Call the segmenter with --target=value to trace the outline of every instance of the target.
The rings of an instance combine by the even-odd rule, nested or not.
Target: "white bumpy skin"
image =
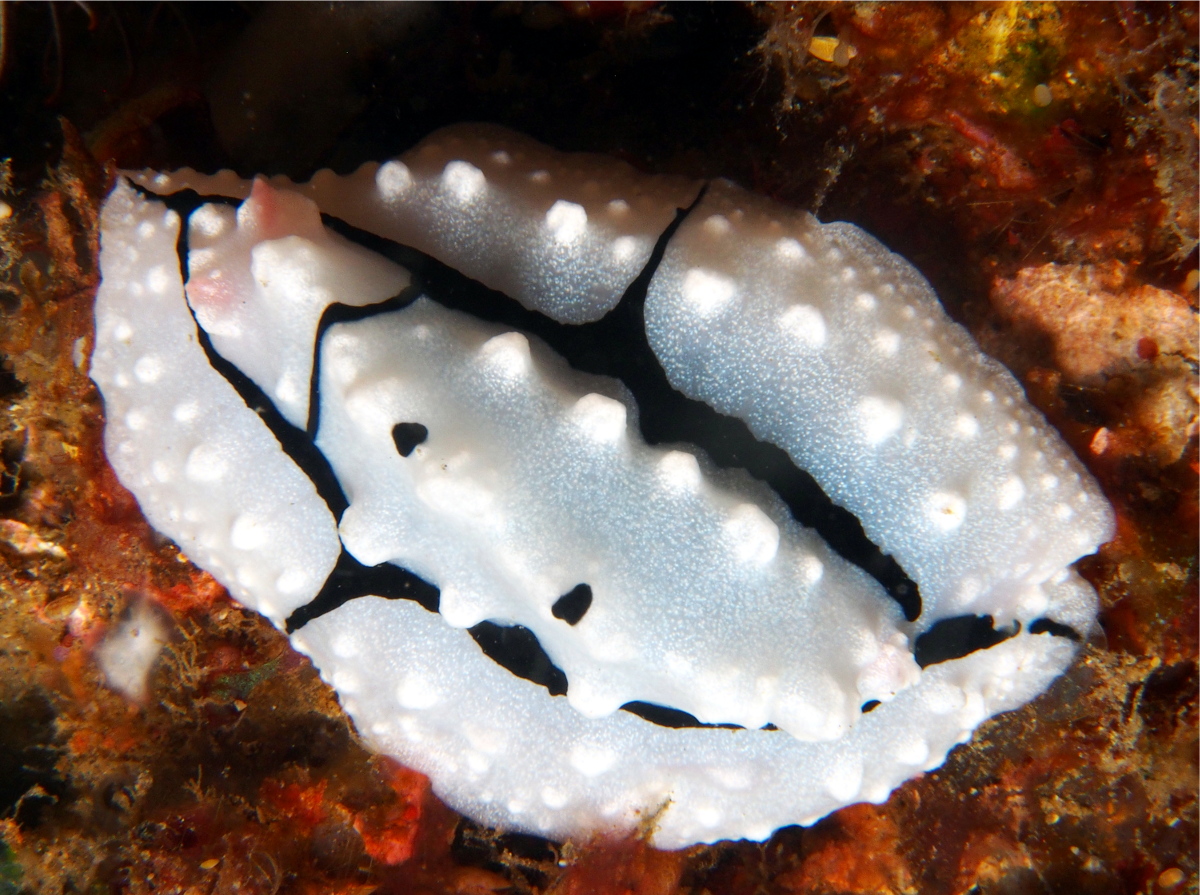
[[[785,448],[798,466],[810,472],[834,501],[854,512],[875,544],[896,558],[921,589],[923,625],[962,614],[991,614],[1000,625],[1016,619],[1025,624],[1044,616],[1087,632],[1095,622],[1095,593],[1068,565],[1112,536],[1113,511],[1082,464],[1032,406],[1011,373],[979,351],[967,331],[949,319],[927,282],[907,263],[857,227],[839,222],[826,225],[719,180],[672,238],[646,298],[646,324],[650,343],[676,389],[746,421],[756,436]]]
[[[292,611],[312,600],[322,586],[341,552],[334,519],[308,478],[294,464],[259,417],[207,360],[185,299],[176,245],[181,220],[160,203],[143,201],[133,189],[121,181],[107,199],[101,214],[101,284],[95,303],[96,341],[90,372],[105,400],[105,452],[122,483],[134,493],[149,523],[177,542],[186,555],[226,586],[234,597],[281,627]]]
[[[689,206],[701,189],[699,181],[643,174],[616,158],[586,153],[562,153],[505,128],[487,125],[456,125],[439,130],[399,158],[380,165],[366,164],[346,178],[321,170],[309,183],[296,185],[281,176],[270,179],[271,186],[300,192],[316,201],[321,210],[357,227],[432,255],[473,279],[557,320],[573,324],[597,320],[614,307],[648,261],[657,239],[674,219],[677,209]],[[191,188],[202,194],[247,198],[251,183],[227,171],[210,177],[185,168],[170,174],[145,172],[133,178],[145,188],[165,194]]]
[[[560,838],[651,825],[654,844],[670,848],[725,838],[763,838],[785,823],[809,823],[846,803],[884,800],[899,783],[937,765],[986,718],[1031,700],[1071,663],[1074,643],[1028,630],[1042,616],[1087,631],[1094,625],[1095,595],[1068,565],[1110,535],[1113,519],[1095,484],[1006,373],[949,320],[919,274],[856,227],[818,221],[717,182],[669,242],[646,301],[647,336],[672,383],[786,449],[921,585],[924,613],[909,626],[877,587],[790,520],[778,500],[736,474],[713,474],[694,451],[648,449],[636,435],[636,406],[616,383],[574,373],[537,341],[419,301],[404,310],[330,328],[322,347],[319,443],[351,501],[339,534],[360,562],[397,561],[442,587],[443,618],[408,602],[362,597],[312,621],[294,635],[372,746],[427,773],[446,802],[485,824]],[[234,316],[221,318],[212,285],[189,288],[203,325],[236,319],[249,333],[297,305],[295,322],[248,346],[244,372],[286,405],[277,384],[310,368],[316,322],[327,303],[372,304],[408,280],[395,266],[363,256],[318,227],[312,206],[369,232],[410,245],[564,323],[596,320],[617,304],[676,212],[696,196],[699,185],[644,176],[614,161],[560,153],[493,126],[457,126],[435,134],[399,160],[297,185],[275,177],[271,190],[229,174],[139,174],[145,188],[255,199],[240,213],[202,209],[193,216],[193,273],[243,284]],[[165,491],[146,471],[177,447],[112,415],[124,394],[111,373],[100,384],[110,409],[108,450],[120,477],[150,509],[169,498],[179,513],[211,517],[237,494]],[[555,698],[490,661],[461,627],[483,619],[527,625],[569,677],[568,696]],[[916,672],[910,644],[936,621],[967,613],[1023,622],[1019,633],[999,645]],[[164,213],[119,187],[105,208],[105,285],[151,277],[123,219]],[[751,729],[667,729],[613,708],[625,699],[655,701]],[[121,405],[164,420],[194,387],[190,377]],[[554,600],[581,582],[592,587],[593,603],[575,627],[553,615]],[[138,355],[185,353],[187,328],[149,334]],[[97,357],[123,348],[107,308],[98,301]],[[427,435],[404,454],[391,432],[396,423],[421,423]],[[180,545],[205,569],[230,561],[195,538]],[[253,465],[291,464],[275,444],[253,444]],[[319,577],[333,563],[300,558],[295,569]],[[152,523],[178,540],[179,524],[147,510]],[[231,587],[249,606],[279,599]],[[882,700],[869,714],[857,712],[862,699]],[[752,729],[771,719],[781,730]]]
[[[836,739],[853,724],[867,700],[887,700],[919,678],[898,608],[873,579],[832,552],[813,532],[796,525],[780,502],[749,481],[727,475],[719,486],[692,452],[647,447],[630,422],[637,409],[613,381],[577,374],[539,342],[421,299],[405,310],[331,327],[322,344],[321,423],[317,441],[351,501],[339,527],[345,548],[367,566],[387,561],[414,571],[441,588],[440,613],[455,628],[486,621],[525,625],[568,678],[570,706],[589,717],[607,716],[629,701],[642,701],[688,711],[702,721],[760,727],[772,722],[801,740]],[[591,587],[592,605],[574,626],[552,614],[556,600],[582,583]],[[393,427],[407,421],[426,426],[428,437],[403,457],[392,438]]]
[[[274,190],[263,181],[255,181],[250,197],[236,210],[224,205],[208,204],[190,216],[187,299],[218,352],[258,384],[292,426],[304,429],[307,419],[315,333],[323,310],[334,302],[352,306],[375,304],[400,293],[409,283],[409,272],[325,229],[318,208],[311,200],[291,192]]]
[[[514,676],[485,657],[467,633],[448,626],[415,603],[367,597],[312,621],[293,636],[293,645],[309,656],[333,688],[369,745],[430,776],[436,793],[450,806],[484,824],[561,839],[605,832],[624,833],[651,820],[651,843],[667,849],[726,839],[764,839],[782,825],[811,823],[841,806],[862,801],[882,802],[903,781],[940,765],[953,745],[967,741],[981,720],[1025,703],[1043,690],[1071,661],[1075,647],[1063,638],[1023,633],[987,650],[925,669],[919,683],[863,717],[846,735],[832,742],[802,742],[781,731],[714,728],[667,729],[625,712],[590,720],[538,686]]]

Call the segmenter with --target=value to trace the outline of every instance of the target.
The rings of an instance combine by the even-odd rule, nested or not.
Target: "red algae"
[[[902,841],[900,831],[890,817],[882,817],[868,806],[858,805],[848,808],[815,825],[803,844],[803,862],[797,869],[781,874],[777,879],[786,892],[805,892],[824,889],[847,893],[901,892],[914,891],[914,872],[908,861],[895,856]]]
[[[599,841],[573,849],[574,855],[567,853],[567,870],[548,891],[558,895],[669,895],[676,892],[685,865],[686,853],[659,851],[636,839],[624,839],[613,841]]]
[[[397,798],[381,807],[365,810],[354,815],[353,825],[363,838],[365,851],[373,858],[387,865],[400,865],[412,857],[422,814],[422,805],[429,793],[429,780],[422,775],[401,766],[385,762],[387,782]]]

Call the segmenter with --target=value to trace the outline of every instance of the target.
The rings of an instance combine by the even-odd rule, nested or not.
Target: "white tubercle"
[[[188,556],[216,577],[240,602],[264,614],[279,627],[293,610],[310,601],[320,589],[341,551],[333,518],[308,479],[285,454],[268,428],[206,359],[186,303],[176,249],[180,220],[160,203],[143,201],[128,184],[119,183],[103,207],[100,260],[102,280],[95,304],[96,342],[90,374],[103,393],[106,413],[105,450],[122,483],[134,493],[149,523],[176,541]]]
[[[351,499],[340,528],[345,548],[366,565],[387,561],[412,570],[441,588],[441,614],[457,627],[489,620],[528,627],[569,680],[568,702],[587,717],[600,717],[633,700],[671,706],[707,722],[778,726],[801,739],[834,739],[857,721],[863,702],[891,697],[920,677],[901,629],[900,612],[875,581],[834,554],[815,534],[792,521],[784,507],[749,482],[714,485],[694,455],[646,447],[632,425],[637,409],[615,381],[576,374],[541,343],[420,299],[408,309],[330,328],[323,346],[319,446]],[[591,605],[575,625],[553,614],[556,601],[580,585],[590,587]],[[897,637],[906,648],[888,676],[863,673]],[[392,430],[402,424],[423,426],[425,439],[402,454]],[[679,488],[664,466],[697,470],[690,487]],[[825,570],[817,580],[807,573],[814,560]]]
[[[688,207],[700,190],[699,181],[643,174],[622,161],[603,155],[558,152],[525,136],[495,125],[465,124],[440,129],[399,158],[380,165],[367,165],[345,178],[321,171],[310,182],[298,185],[279,177],[269,181],[277,188],[297,191],[314,199],[322,210],[352,225],[428,253],[469,276],[557,320],[571,324],[597,320],[614,307],[648,261],[657,240],[674,219],[677,209]],[[185,169],[169,174],[144,173],[131,175],[142,187],[165,194],[187,189],[239,198],[249,196],[249,183],[227,172],[209,176]]]
[[[236,210],[216,203],[201,207],[190,217],[187,298],[218,352],[252,379],[294,427],[304,428],[307,420],[314,340],[321,315],[330,304],[361,306],[377,303],[400,293],[411,281],[407,271],[325,229],[316,204],[305,196],[270,186],[265,180],[255,179],[248,199]]]
[[[1112,510],[1078,459],[1029,403],[1011,374],[980,352],[965,330],[948,318],[929,286],[912,267],[857,227],[839,223],[826,225],[718,180],[674,235],[650,284],[646,309],[647,335],[673,386],[725,413],[743,417],[757,436],[779,445],[838,503],[854,512],[876,545],[896,558],[921,589],[923,628],[942,617],[991,613],[1001,625],[1016,617],[1026,623],[1043,614],[1086,631],[1094,624],[1095,601],[1068,597],[1053,582],[1074,562],[1113,534]],[[1042,609],[1030,614],[1030,590],[1043,592]]]
[[[927,668],[918,683],[868,714],[836,742],[803,742],[781,731],[714,728],[668,729],[623,711],[596,720],[576,712],[565,697],[549,697],[543,688],[514,676],[484,656],[467,632],[447,627],[437,616],[408,601],[365,597],[306,624],[292,639],[333,686],[345,675],[370,683],[341,700],[369,745],[432,777],[434,791],[449,805],[486,825],[561,839],[606,832],[626,834],[652,818],[650,840],[655,846],[669,849],[725,839],[765,839],[778,827],[792,823],[808,824],[843,805],[861,801],[882,802],[899,783],[941,764],[950,749],[969,738],[981,718],[1019,706],[1040,692],[1068,664],[1074,651],[1072,643],[1049,635],[1022,634],[988,650]]]

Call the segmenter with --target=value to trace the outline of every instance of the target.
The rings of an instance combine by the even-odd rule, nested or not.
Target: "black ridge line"
[[[703,449],[719,468],[745,468],[750,475],[770,485],[800,523],[815,530],[836,552],[874,577],[901,608],[908,622],[919,619],[922,605],[918,587],[892,556],[883,553],[865,534],[857,517],[831,500],[811,475],[796,466],[784,450],[754,437],[742,420],[720,414],[704,402],[688,398],[672,387],[648,342],[644,322],[644,306],[649,285],[676,230],[707,193],[706,184],[686,209],[678,209],[675,218],[659,237],[648,261],[614,309],[597,322],[574,325],[560,323],[470,279],[424,253],[352,226],[338,217],[322,213],[322,221],[329,229],[411,271],[413,285],[391,300],[367,307],[331,306],[322,316],[315,342],[307,430],[313,438],[319,425],[319,344],[326,328],[341,319],[356,320],[402,307],[422,293],[446,307],[537,335],[577,370],[620,379],[635,396],[643,439],[650,445],[685,442]],[[209,199],[189,189],[163,197],[134,184],[146,196],[166,203],[184,217]],[[214,200],[237,206],[241,201],[217,196]]]
[[[215,349],[209,335],[199,323],[194,310],[186,305],[195,325],[198,340],[210,364],[235,390],[249,408],[258,414],[282,448],[312,482],[318,493],[338,522],[348,505],[348,501],[328,461],[304,431],[294,426],[285,419],[265,392],[238,368]],[[181,271],[187,270],[188,237],[185,218],[177,243],[177,251]]]
[[[311,436],[288,422],[267,395],[239,369],[216,350],[209,335],[199,323],[194,310],[188,305],[196,330],[198,340],[211,366],[232,386],[248,407],[259,415],[285,452],[310,480],[335,519],[339,522],[349,503],[327,459],[317,448]],[[431,611],[437,612],[440,590],[408,570],[388,563],[367,567],[355,560],[343,547],[334,568],[313,600],[294,611],[285,622],[285,630],[290,634],[317,616],[336,608],[353,598],[372,594],[388,598],[412,599]],[[162,201],[181,216],[182,222],[176,247],[181,271],[187,271],[188,233],[188,215],[208,199],[191,190],[162,197],[138,187],[145,196]],[[406,292],[372,306],[375,313],[401,306],[414,298]],[[340,312],[335,307],[326,309],[321,322],[336,320]],[[225,197],[217,197],[225,204],[240,204]],[[351,312],[362,312],[370,309],[352,308]]]
[[[348,501],[328,461],[303,431],[289,423],[260,388],[234,365],[215,350],[208,335],[197,322],[198,338],[212,367],[227,380],[251,410],[258,414],[289,457],[312,482],[319,496],[338,522],[348,505]]]
[[[736,730],[745,730],[745,726],[734,724],[701,722],[692,714],[681,710],[657,704],[640,701],[632,701],[622,705],[621,709],[659,726],[678,729],[683,728],[710,728]],[[769,730],[778,730],[774,725],[769,725]]]
[[[354,322],[384,313],[405,308],[421,296],[422,291],[415,282],[396,295],[382,301],[368,305],[356,306],[334,303],[327,306],[320,317],[315,335],[310,379],[308,414],[305,431],[311,440],[317,437],[320,419],[320,401],[319,388],[321,344],[326,331],[334,324],[344,322]]]
[[[181,235],[186,236],[188,216],[203,204],[220,204],[235,208],[241,205],[244,199],[217,194],[211,195],[202,194],[191,188],[179,190],[173,193],[161,194],[126,177],[126,183],[144,199],[165,204],[170,209],[176,212],[181,217]]]
[[[338,521],[349,503],[327,460],[313,443],[319,427],[319,350],[325,331],[335,323],[359,320],[407,306],[425,291],[433,291],[444,306],[472,313],[479,318],[521,328],[542,338],[578,369],[619,378],[636,396],[643,435],[649,444],[685,440],[704,448],[719,466],[741,465],[773,487],[801,523],[816,529],[835,550],[871,573],[901,605],[910,622],[920,615],[920,598],[916,586],[892,559],[867,540],[853,514],[833,504],[811,477],[794,466],[784,451],[754,438],[743,422],[719,414],[706,404],[684,397],[671,387],[644,334],[644,306],[649,283],[665,252],[668,241],[706,192],[706,186],[661,235],[646,265],[611,312],[596,323],[571,326],[558,323],[468,279],[425,254],[353,227],[325,213],[322,221],[335,232],[408,268],[414,282],[398,295],[368,306],[331,305],[322,313],[314,343],[308,420],[304,432],[287,422],[260,388],[217,352],[189,306],[200,343],[210,363],[264,421],[288,455],[308,477]],[[412,599],[430,611],[437,612],[441,591],[408,570],[390,563],[366,567],[343,550],[318,595],[286,620],[287,633],[359,596]],[[552,696],[567,692],[567,680],[528,628],[484,622],[469,631],[486,655],[511,672],[546,688]],[[940,621],[918,638],[913,651],[921,667],[961,657],[1004,641],[1021,630],[1017,621],[1011,631],[995,630],[992,616],[966,616]],[[211,201],[236,206],[241,201],[222,196],[206,197],[190,189],[164,197],[132,183],[144,197],[164,203],[182,217],[177,249],[181,271],[187,271],[187,219],[196,208]],[[689,712],[634,700],[621,708],[660,726],[742,729],[739,725],[702,723]],[[1079,640],[1079,634],[1069,627],[1045,618],[1036,620],[1029,630]],[[757,449],[769,457],[754,464],[741,452]],[[829,530],[852,519],[849,534]],[[806,510],[815,504],[824,512],[816,517]],[[660,391],[648,401],[647,387]]]
[[[301,628],[311,620],[334,610],[350,600],[369,595],[392,599],[407,599],[415,601],[428,611],[439,612],[440,591],[437,587],[404,568],[387,562],[369,568],[359,562],[343,548],[335,566],[317,595],[308,603],[296,609],[286,621],[285,629],[289,634]]]
[[[734,463],[721,463],[722,456],[706,438],[667,434],[659,441],[651,441],[650,431],[658,432],[669,427],[665,422],[648,421],[646,410],[651,404],[614,368],[636,362],[637,358],[614,361],[615,353],[586,352],[588,328],[603,324],[627,304],[636,308],[624,312],[629,316],[635,316],[637,325],[632,327],[633,336],[657,371],[660,383],[666,379],[644,336],[644,301],[649,282],[665,251],[666,243],[687,215],[704,197],[707,185],[689,207],[678,212],[675,220],[661,236],[647,265],[627,291],[615,310],[597,323],[578,326],[559,324],[536,312],[528,311],[513,300],[464,277],[453,269],[416,250],[352,227],[340,219],[322,213],[325,225],[349,239],[398,262],[413,274],[413,285],[397,296],[368,307],[336,305],[328,307],[319,322],[317,343],[314,347],[313,377],[310,386],[310,414],[307,429],[315,434],[320,402],[316,400],[320,339],[327,327],[342,320],[356,320],[406,306],[424,289],[445,283],[452,288],[439,298],[445,306],[472,312],[477,317],[518,327],[535,334],[557,349],[560,341],[571,343],[570,338],[553,338],[561,330],[568,337],[575,331],[583,331],[573,341],[586,347],[581,356],[558,350],[578,369],[622,378],[638,400],[643,435],[649,443],[684,440],[705,448],[719,466],[737,465],[736,445],[729,448]],[[917,587],[892,558],[884,554],[868,540],[853,515],[833,503],[807,473],[794,467],[785,452],[782,460],[774,459],[786,478],[788,465],[798,476],[793,486],[799,495],[807,490],[809,482],[817,495],[802,507],[768,476],[758,476],[770,484],[785,501],[798,521],[815,529],[839,554],[862,567],[876,578],[901,605],[908,621],[915,621],[920,612],[920,598]],[[922,651],[926,665],[964,656],[985,646],[940,645],[957,634],[973,642],[999,637],[991,646],[1016,633],[994,632],[991,616],[964,616],[957,619],[944,619],[921,635]],[[181,240],[185,245],[187,216],[202,204],[213,202],[237,207],[242,200],[224,196],[203,196],[191,189],[163,196],[130,181],[132,187],[147,199],[163,202],[183,217]],[[197,330],[207,355],[222,375],[240,377],[247,383],[245,393],[236,382],[230,381],[250,407],[263,415],[263,405],[274,407],[258,388],[213,350],[206,334],[197,322]],[[1069,626],[1044,617],[1034,620],[1029,627],[1030,634],[1046,633],[1081,643],[1082,635]],[[756,446],[774,447],[757,441],[739,421],[719,415],[706,405],[675,393],[684,408],[714,415],[744,430],[746,435]],[[296,463],[309,474],[306,463],[292,454],[276,429],[272,427],[273,432]],[[246,392],[258,392],[262,405],[246,397]],[[186,251],[181,249],[181,269],[186,270]],[[284,430],[298,431],[279,416]],[[413,580],[423,586],[433,587],[414,575]],[[870,545],[870,550],[862,551],[860,539]],[[817,518],[805,511],[814,507]],[[948,658],[927,659],[934,655],[943,655]],[[717,447],[723,446],[718,430]],[[319,492],[325,497],[321,486],[314,480]],[[939,627],[946,622],[954,622],[950,627]],[[634,294],[640,282],[640,295]],[[337,493],[342,491],[334,479]],[[313,603],[323,599],[320,593]],[[334,514],[340,520],[341,510]]]
[[[542,339],[575,369],[621,380],[637,401],[639,426],[644,440],[651,445],[685,442],[703,449],[719,468],[745,468],[751,476],[770,485],[800,523],[817,531],[835,551],[870,574],[900,606],[909,622],[918,619],[921,609],[919,589],[894,558],[884,553],[867,538],[857,517],[833,502],[811,475],[797,467],[783,449],[755,437],[743,421],[719,413],[706,403],[685,397],[672,386],[648,342],[644,322],[644,306],[649,285],[670,240],[691,209],[703,199],[703,190],[688,209],[679,210],[674,221],[660,236],[648,262],[614,308],[597,322],[567,325],[525,308],[504,294],[488,288],[424,253],[352,226],[338,218],[323,214],[324,223],[338,234],[409,269],[427,297],[444,306],[487,321],[517,328]]]

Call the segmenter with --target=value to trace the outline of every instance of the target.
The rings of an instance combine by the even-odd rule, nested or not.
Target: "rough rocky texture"
[[[1074,382],[1080,383],[1145,365],[1162,355],[1173,355],[1194,366],[1197,360],[1197,314],[1183,295],[1137,282],[1126,265],[1114,262],[1102,265],[1048,265],[1024,268],[1013,279],[997,281],[993,294],[994,310],[1017,332],[1031,339],[1030,354],[1037,350],[1039,336],[1050,340],[1054,356],[1049,360]],[[1020,366],[1027,368],[1039,358],[1032,357]]]

